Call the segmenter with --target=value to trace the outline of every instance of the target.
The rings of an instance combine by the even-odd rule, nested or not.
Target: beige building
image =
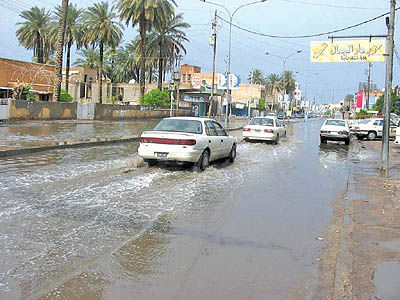
[[[98,94],[98,81],[97,70],[81,67],[74,67],[70,69],[69,75],[70,79],[68,92],[73,98],[75,103],[76,102],[99,103]],[[113,85],[109,79],[103,79],[102,103],[112,103],[111,98],[118,98],[123,99],[121,103],[133,105],[140,105],[140,85],[137,83],[113,83]],[[146,83],[145,93],[157,88],[157,84],[154,83],[150,84]],[[62,87],[65,88],[65,77],[66,73],[64,68],[63,73],[63,80]],[[163,87],[167,87],[169,83],[163,83]]]

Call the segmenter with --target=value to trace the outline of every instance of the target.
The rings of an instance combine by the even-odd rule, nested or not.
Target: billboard
[[[356,110],[359,111],[363,108],[364,97],[364,93],[362,92],[357,92],[356,101]]]
[[[228,81],[229,83],[229,88],[232,89],[239,89],[240,82],[240,78],[236,75],[234,74],[230,74],[229,77],[229,82],[228,79],[228,75],[222,74],[218,74],[217,84],[217,88],[221,90],[225,90],[228,89]]]
[[[311,49],[310,53],[311,57],[311,62],[382,62],[385,60],[386,48],[386,40],[350,40],[348,41],[315,41],[310,44]]]
[[[195,89],[200,89],[201,87],[201,77],[195,76],[193,76],[192,79],[192,88]]]

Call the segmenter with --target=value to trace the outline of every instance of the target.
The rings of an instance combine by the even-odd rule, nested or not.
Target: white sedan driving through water
[[[222,126],[214,120],[205,118],[181,117],[174,117],[161,120],[152,131],[146,131],[142,133],[138,153],[150,166],[154,165],[161,161],[171,161],[179,163],[192,163],[201,170],[207,168],[210,162],[222,158],[229,158],[232,163],[236,156],[236,139],[228,134]]]
[[[275,144],[277,144],[280,138],[286,135],[286,128],[276,117],[268,116],[266,117],[256,117],[251,120],[248,125],[244,127],[242,135],[245,140],[260,140],[271,141]]]
[[[346,145],[350,145],[350,129],[349,125],[346,120],[338,119],[327,119],[323,124],[320,130],[320,140],[321,144],[327,143],[328,140],[335,141],[344,141]]]

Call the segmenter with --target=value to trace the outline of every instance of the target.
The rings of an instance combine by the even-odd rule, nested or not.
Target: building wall
[[[54,85],[55,79],[54,75],[55,71],[55,67],[53,66],[29,62],[20,61],[2,58],[0,58],[0,87],[14,87],[21,84],[27,84],[31,86],[31,89],[45,93],[49,93],[51,99],[54,92]]]
[[[250,84],[240,84],[239,89],[233,89],[232,92],[232,97],[234,101],[238,102],[247,103],[250,97],[250,88],[252,97],[258,99],[264,97],[265,99],[265,90],[264,86],[253,84],[252,88],[251,89]]]
[[[201,72],[201,68],[196,66],[184,64],[184,65],[181,66],[180,75],[181,84],[182,83],[187,83],[191,84],[191,80],[195,73],[199,73]]]
[[[76,110],[76,103],[47,102],[43,101],[32,101],[34,102],[23,100],[11,100],[9,114],[9,119],[20,120],[72,120],[76,119],[77,115]]]

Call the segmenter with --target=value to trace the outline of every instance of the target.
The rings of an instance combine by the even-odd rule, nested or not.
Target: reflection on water
[[[92,138],[107,137],[116,137],[140,135],[145,130],[150,130],[158,123],[159,119],[150,119],[146,120],[142,120],[122,122],[101,122],[79,123],[73,122],[51,123],[44,123],[28,122],[20,124],[11,124],[0,127],[0,147],[23,147],[36,146],[52,142],[63,141],[88,140]]]

